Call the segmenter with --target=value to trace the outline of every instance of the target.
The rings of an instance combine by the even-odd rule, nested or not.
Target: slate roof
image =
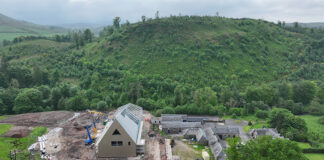
[[[187,122],[173,121],[167,122],[163,121],[165,122],[162,121],[162,128],[201,128],[202,126],[200,122]]]
[[[208,118],[200,117],[188,117],[187,120],[189,122],[202,122],[204,120],[208,120]]]
[[[274,138],[282,138],[282,137],[278,132],[276,129],[272,128],[261,128],[259,129],[254,129],[250,131],[250,135],[254,130],[256,132],[258,136],[263,135],[270,135]]]
[[[214,135],[214,132],[212,128],[208,127],[209,128],[205,128],[204,131],[208,140],[208,143],[211,150],[215,158],[215,159],[220,160],[225,160],[225,151],[224,153],[223,148],[219,141],[218,136]]]
[[[143,111],[142,112],[142,108],[136,105],[132,104],[128,103],[130,104],[127,104],[118,108],[116,113],[115,114],[115,120],[112,121],[118,121],[135,143],[137,143],[138,135],[139,135]],[[105,131],[105,132],[103,135],[109,130],[110,125]]]
[[[217,127],[212,129],[215,135],[216,134],[239,134],[239,128],[235,127],[231,127],[227,126],[228,127]]]
[[[162,122],[165,121],[182,121],[187,120],[187,115],[181,114],[162,114],[161,117]]]

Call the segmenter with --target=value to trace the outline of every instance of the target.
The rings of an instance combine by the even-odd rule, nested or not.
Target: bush
[[[104,111],[106,111],[108,109],[107,104],[105,101],[99,101],[97,104],[97,110]]]
[[[322,117],[318,119],[318,123],[322,124],[323,126],[324,124],[324,117]]]
[[[324,153],[324,148],[306,148],[308,149],[303,149],[302,152],[305,153]]]
[[[256,116],[258,118],[259,118],[263,119],[268,118],[269,115],[267,111],[257,111]]]
[[[232,108],[229,110],[229,114],[232,115],[236,114],[234,115],[238,116],[241,116],[243,111],[243,108]]]
[[[155,113],[154,115],[158,117],[162,115],[160,114],[175,114],[176,113],[174,108],[170,107],[166,107],[162,109],[158,109]]]

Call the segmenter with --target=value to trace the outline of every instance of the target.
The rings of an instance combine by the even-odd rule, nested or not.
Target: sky
[[[139,21],[143,15],[147,17],[153,17],[158,10],[161,17],[172,15],[214,15],[218,12],[220,16],[235,18],[247,18],[262,19],[275,22],[279,20],[289,22],[324,22],[324,0],[0,0],[0,13],[16,19],[23,20],[39,24],[48,25],[55,25],[79,23],[111,24],[114,17],[119,16],[124,23],[127,19],[131,22]]]

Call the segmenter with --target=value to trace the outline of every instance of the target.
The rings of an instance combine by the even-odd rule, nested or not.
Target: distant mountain
[[[90,29],[94,34],[99,35],[100,31],[101,31],[105,28],[103,27],[108,25],[107,24],[103,24],[87,23],[74,23],[70,24],[62,24],[58,25],[58,26],[71,30],[75,31],[80,30]]]
[[[51,26],[47,26],[39,25],[24,21],[17,20],[9,17],[2,14],[0,14],[0,41],[5,40],[3,39],[11,40],[16,37],[21,36],[26,36],[30,35],[39,36],[48,36],[50,35],[64,33],[68,30],[61,27]]]
[[[308,28],[324,28],[324,22],[314,22],[310,23],[298,23],[300,26]],[[289,23],[286,25],[291,26],[295,25],[293,24],[295,23]]]

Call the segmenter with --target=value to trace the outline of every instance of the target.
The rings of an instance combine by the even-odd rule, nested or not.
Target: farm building
[[[203,129],[199,128],[190,128],[184,131],[184,138],[187,139],[196,139],[197,143],[201,145],[208,145],[208,141],[205,133]]]
[[[181,132],[186,129],[191,128],[200,128],[202,127],[201,122],[188,122],[176,121],[172,121],[168,122],[162,121],[161,127],[162,125],[162,130],[164,133],[173,134],[177,134]]]
[[[133,104],[126,104],[118,109],[114,116],[114,119],[108,122],[102,133],[100,134],[98,139],[96,143],[96,148],[97,154],[99,158],[106,158],[110,157],[114,158],[129,157],[134,157],[139,154],[144,153],[144,148],[145,140],[141,140],[141,134],[143,125],[142,116],[142,108]]]
[[[162,114],[161,117],[162,122],[172,121],[173,122],[177,121],[180,122],[186,122],[187,120],[187,115],[183,114]]]
[[[231,138],[238,137],[239,135],[239,128],[226,126],[227,127],[217,127],[212,129],[215,135],[217,135],[220,139],[225,140],[227,138]]]
[[[161,118],[159,117],[152,117],[150,120],[151,124],[157,125],[161,124]]]
[[[215,157],[215,160],[225,160],[225,154],[222,144],[221,145],[220,140],[216,134],[215,136],[213,129],[209,127],[207,128],[205,128],[204,131],[208,140],[208,144],[214,157]]]
[[[269,135],[273,137],[274,138],[284,138],[278,133],[277,129],[271,128],[262,128],[258,129],[253,129],[249,130],[249,134],[251,138],[257,138],[259,136]]]

